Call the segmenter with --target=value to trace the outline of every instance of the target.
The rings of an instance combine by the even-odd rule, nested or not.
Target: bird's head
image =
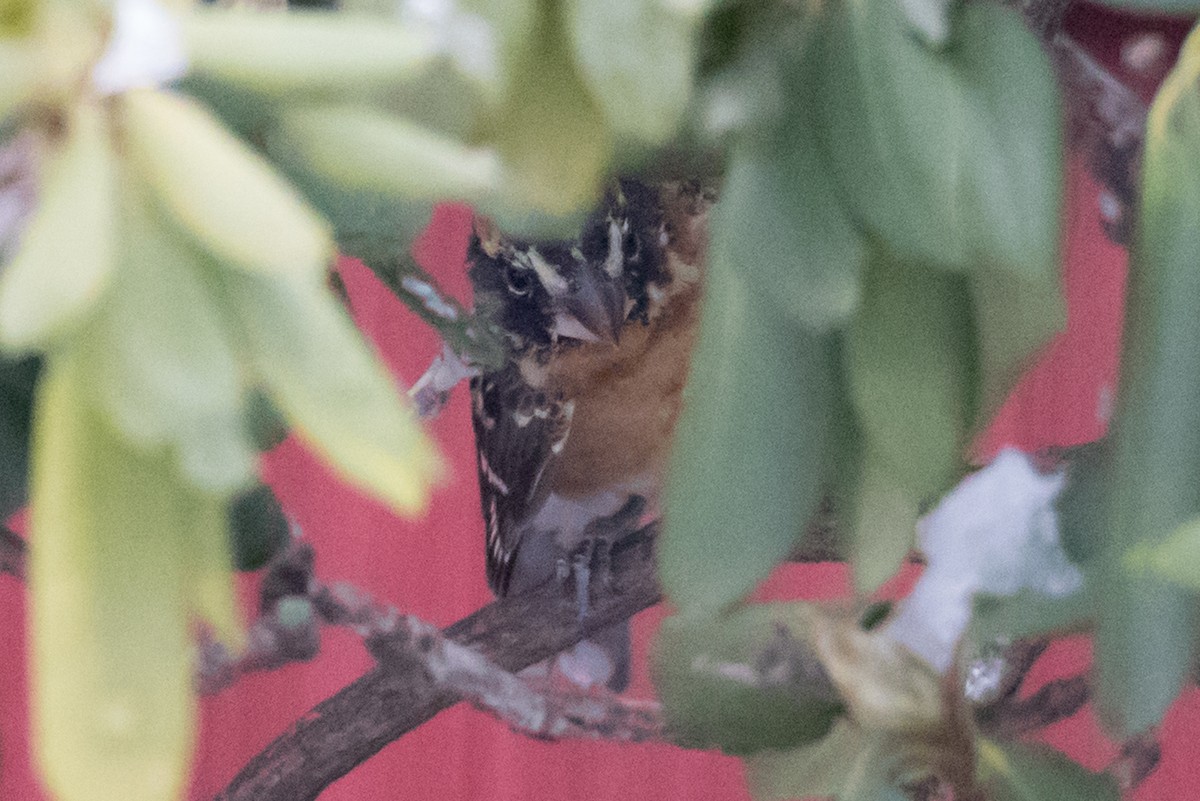
[[[561,340],[616,343],[627,313],[625,236],[629,222],[605,215],[600,225],[591,222],[579,240],[531,244],[508,239],[501,234],[487,217],[476,217],[468,255],[477,311],[485,315],[520,347],[553,345]]]

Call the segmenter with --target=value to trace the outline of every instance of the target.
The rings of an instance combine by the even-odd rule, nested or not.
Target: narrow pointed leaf
[[[308,444],[325,457],[348,481],[386,501],[399,512],[412,515],[424,509],[430,484],[440,475],[441,463],[410,408],[401,400],[401,390],[374,357],[335,299],[321,291],[286,282],[273,282],[233,272],[227,276],[227,298],[244,331],[254,368],[278,408]]]
[[[234,652],[244,647],[246,636],[239,614],[234,587],[225,498],[201,492],[187,492],[182,499],[184,519],[189,525],[181,526],[176,534],[180,539],[183,558],[185,590],[190,612],[206,624],[214,635]]]
[[[163,207],[206,250],[221,261],[248,271],[294,277],[314,283],[322,280],[335,252],[328,226],[263,158],[249,149],[194,100],[165,91],[134,90],[121,95],[121,106],[131,161]]]
[[[1121,562],[1128,550],[1146,542],[1152,548],[1176,528],[1200,513],[1200,491],[1194,479],[1200,469],[1200,372],[1184,368],[1200,350],[1200,229],[1194,223],[1200,215],[1200,94],[1200,34],[1194,31],[1186,41],[1178,63],[1157,94],[1148,119],[1137,236],[1131,262],[1129,295],[1118,404],[1113,426],[1114,458],[1105,542],[1107,555],[1097,648],[1098,701],[1102,717],[1122,736],[1155,724],[1180,689],[1193,664],[1197,625],[1196,602],[1190,592],[1145,573],[1134,575]]]
[[[17,350],[45,348],[54,340],[65,335],[85,317],[104,292],[114,267],[116,230],[115,209],[115,160],[107,123],[100,108],[81,102],[70,113],[64,138],[54,146],[45,163],[37,207],[22,236],[19,249],[0,275],[0,345]]]
[[[877,255],[870,265],[863,302],[846,338],[845,363],[851,396],[869,447],[887,466],[895,481],[922,500],[946,489],[959,471],[969,422],[973,419],[975,394],[974,339],[965,284],[960,277],[933,270],[899,264]]]
[[[723,240],[715,240],[712,246],[699,336],[672,459],[659,568],[667,594],[683,611],[716,610],[743,597],[780,562],[799,538],[819,499],[829,435],[832,400],[833,341],[791,325],[752,289]]]
[[[130,447],[107,428],[89,404],[90,391],[76,351],[55,355],[40,389],[36,425],[29,570],[32,614],[33,721],[38,762],[47,785],[61,801],[168,801],[183,791],[195,727],[188,623],[183,592],[180,489],[165,452],[144,452]]]
[[[414,200],[459,200],[474,201],[501,189],[501,163],[496,151],[488,148],[471,147],[400,117],[365,106],[330,105],[289,109],[280,115],[278,127],[272,134],[274,150],[288,151],[312,170],[342,185],[359,190],[397,195]]]
[[[603,113],[597,106],[572,59],[558,8],[542,5],[524,50],[515,56],[511,74],[511,91],[486,131],[499,150],[519,204],[553,215],[565,215],[593,202],[611,155],[612,133]]]
[[[287,13],[252,13],[244,9],[199,7],[183,20],[192,71],[263,94],[300,94],[355,93],[378,87],[385,88],[420,76],[439,54],[433,37],[413,28],[372,16],[295,11]]]
[[[562,10],[582,77],[603,110],[616,135],[651,143],[661,142],[672,133],[687,107],[691,96],[695,47],[694,40],[702,11],[700,4],[669,3],[658,0],[621,0],[605,3],[568,0]]]
[[[142,445],[172,444],[185,474],[199,486],[226,492],[246,483],[255,469],[255,456],[243,426],[239,363],[217,303],[214,269],[184,236],[171,228],[158,211],[148,206],[146,189],[133,177],[125,176],[122,195],[122,265],[106,303],[89,334],[86,350],[93,391],[111,423],[126,437]]]

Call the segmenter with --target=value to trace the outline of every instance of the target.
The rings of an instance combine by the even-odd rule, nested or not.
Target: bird
[[[609,554],[614,541],[634,531],[639,520],[655,515],[698,326],[708,214],[716,196],[698,180],[648,184],[626,178],[615,182],[575,239],[535,242],[508,237],[486,216],[476,215],[467,255],[476,313],[500,330],[505,346],[504,365],[474,375],[470,385],[489,586],[498,597],[525,591],[556,577],[564,581],[572,575],[581,616],[586,615],[591,580],[606,584]],[[582,687],[605,685],[618,693],[628,685],[631,670],[629,625],[627,621],[602,631],[557,658],[557,670]]]

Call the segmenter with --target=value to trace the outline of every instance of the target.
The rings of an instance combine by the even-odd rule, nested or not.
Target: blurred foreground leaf
[[[1120,386],[1112,436],[1114,451],[1107,515],[1097,654],[1098,704],[1105,721],[1122,737],[1154,725],[1178,693],[1193,661],[1197,628],[1196,599],[1190,593],[1142,571],[1130,572],[1122,561],[1131,547],[1154,547],[1179,526],[1200,513],[1200,417],[1200,372],[1184,368],[1200,350],[1200,229],[1195,224],[1200,211],[1200,35],[1195,30],[1186,41],[1178,63],[1157,94],[1148,119],[1138,230],[1132,257]]]
[[[753,289],[724,240],[714,241],[710,254],[700,332],[673,455],[667,494],[666,530],[661,544],[659,569],[667,596],[687,614],[701,609],[711,613],[743,597],[781,561],[799,538],[819,499],[830,424],[834,341],[790,324]]]
[[[844,708],[835,693],[820,690],[819,669],[811,649],[807,614],[800,604],[766,604],[744,607],[714,618],[692,619],[681,615],[667,619],[660,630],[653,654],[655,685],[666,707],[670,727],[679,741],[692,747],[716,746],[729,753],[746,754],[769,748],[787,748],[824,736]],[[786,676],[786,680],[770,684],[770,677]],[[811,663],[802,663],[805,654]]]
[[[79,352],[66,352],[51,360],[39,391],[30,526],[29,586],[31,592],[33,713],[37,757],[48,785],[62,801],[159,801],[179,795],[184,786],[195,727],[184,542],[197,522],[186,515],[184,488],[164,450],[144,451],[131,448],[108,428],[92,406]]]

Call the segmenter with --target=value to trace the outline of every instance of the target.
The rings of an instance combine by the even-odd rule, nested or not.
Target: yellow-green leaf
[[[499,155],[491,148],[471,147],[400,117],[364,106],[328,105],[290,109],[281,113],[277,129],[272,132],[272,147],[302,161],[312,170],[338,183],[358,190],[394,194],[415,200],[476,200],[502,189],[502,173]]]
[[[903,801],[910,797],[897,787],[902,767],[907,759],[901,739],[889,734],[866,731],[848,718],[838,720],[830,733],[818,742],[793,748],[754,754],[745,760],[747,786],[754,801],[779,801],[812,797],[831,798],[840,801]]]
[[[33,49],[27,40],[4,39],[0,37],[0,75],[4,76],[0,84],[0,123],[4,120],[11,112],[33,95],[38,77]]]
[[[37,757],[44,780],[59,801],[172,801],[183,791],[195,728],[188,621],[183,590],[180,487],[165,452],[135,450],[109,430],[90,404],[90,389],[77,351],[66,351],[52,357],[40,387],[36,423],[32,495],[30,573],[32,640],[33,723]]]
[[[0,274],[0,345],[17,350],[48,347],[51,341],[68,333],[93,307],[106,288],[113,269],[116,234],[115,205],[115,160],[107,123],[100,107],[82,102],[70,111],[65,138],[47,155],[39,195],[39,203],[22,236],[19,250]]]
[[[264,94],[295,93],[311,94],[356,93],[393,85],[419,76],[439,54],[434,39],[413,26],[404,26],[378,17],[305,11],[265,12],[199,6],[183,20],[192,72]]]
[[[517,202],[551,214],[566,214],[593,202],[611,157],[611,132],[605,117],[597,106],[571,57],[557,4],[545,4],[528,39],[529,44],[513,64],[510,93],[488,130],[501,153]]]
[[[125,437],[143,446],[170,444],[186,477],[194,484],[217,492],[229,492],[249,482],[256,469],[256,455],[244,426],[239,363],[217,301],[216,268],[155,209],[149,206],[146,187],[134,176],[125,175],[121,191],[122,260],[107,300],[87,334],[86,355],[93,392],[108,419]]]
[[[568,0],[561,5],[576,58],[583,78],[612,125],[615,134],[650,143],[659,143],[673,132],[691,99],[695,56],[695,35],[702,18],[704,4],[663,2],[659,0],[616,0],[600,3],[589,0]]]
[[[893,575],[914,546],[918,513],[918,502],[913,493],[898,480],[889,465],[869,451],[864,454],[854,504],[850,528],[850,551],[856,589],[861,593],[872,592]]]
[[[317,285],[334,255],[333,241],[327,224],[264,159],[252,151],[195,101],[169,92],[141,89],[123,93],[120,103],[130,159],[158,199],[180,225],[217,259],[248,271],[298,277]]]
[[[255,369],[274,402],[305,441],[326,458],[348,481],[376,495],[404,514],[422,512],[430,486],[441,474],[441,463],[410,408],[401,400],[401,389],[377,362],[336,299],[324,292],[290,282],[272,282],[242,273],[229,273],[227,295],[243,329]]]
[[[188,524],[179,528],[177,535],[180,539],[184,562],[184,587],[190,612],[199,617],[223,643],[234,650],[240,650],[245,644],[245,632],[240,620],[234,588],[229,540],[227,506],[224,498],[205,493],[191,492],[184,497],[184,516]]]
[[[1148,569],[1154,571],[1164,578],[1195,591],[1200,591],[1200,519],[1195,518],[1178,527],[1159,543],[1141,542],[1130,548],[1124,559],[1125,565],[1135,574]]]

